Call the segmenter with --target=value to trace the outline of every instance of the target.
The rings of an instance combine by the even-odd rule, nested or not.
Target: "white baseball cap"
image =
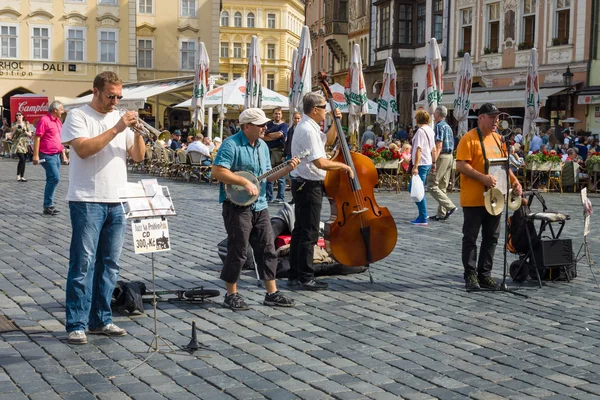
[[[270,121],[266,116],[263,110],[258,108],[250,108],[245,110],[240,114],[239,119],[240,124],[244,124],[249,123],[255,125],[263,125]]]

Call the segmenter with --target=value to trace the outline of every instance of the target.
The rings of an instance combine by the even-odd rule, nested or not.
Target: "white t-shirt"
[[[188,145],[186,150],[186,154],[190,151],[194,151],[199,152],[205,156],[206,157],[210,157],[210,152],[209,148],[200,141],[196,140]]]
[[[128,151],[134,144],[134,133],[128,128],[120,133],[105,147],[97,153],[85,159],[81,159],[73,149],[70,153],[69,178],[69,185],[66,200],[71,201],[119,203],[118,189],[126,187],[127,181],[126,156]],[[69,111],[62,130],[63,145],[77,138],[94,138],[115,126],[121,117],[119,112],[115,110],[106,114],[99,113],[89,106],[85,106]]]
[[[415,133],[412,143],[412,160],[415,160],[416,151],[419,146],[421,149],[421,154],[419,166],[423,166],[432,165],[432,157],[431,153],[434,145],[435,145],[435,135],[433,129],[428,125],[422,125]]]
[[[303,158],[297,168],[290,174],[294,177],[300,177],[307,180],[317,181],[324,180],[326,175],[326,171],[318,168],[314,165],[313,161],[322,158],[326,158],[326,154],[324,148],[326,141],[326,135],[321,130],[319,126],[314,120],[304,114],[303,117],[294,130],[294,134],[292,142],[291,154],[296,155],[307,149],[311,152],[307,157]]]

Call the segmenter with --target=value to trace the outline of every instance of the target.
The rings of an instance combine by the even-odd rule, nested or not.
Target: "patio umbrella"
[[[345,92],[345,87],[338,83],[335,83],[329,86],[332,93],[332,97],[337,108],[343,113],[349,113],[349,107],[346,101]],[[378,104],[374,101],[367,99],[367,106],[368,110],[367,113],[371,115],[377,115]],[[327,111],[331,111],[330,108],[329,103],[327,103]]]
[[[398,109],[396,97],[396,82],[397,74],[391,57],[388,57],[385,65],[381,90],[379,94],[377,118],[376,120],[382,127],[385,132],[388,134],[393,127],[398,116]]]
[[[250,47],[247,72],[246,77],[247,82],[246,85],[246,95],[244,103],[244,109],[251,108],[261,108],[262,104],[262,72],[260,62],[260,53],[258,37],[256,36],[252,36]]]
[[[204,127],[204,100],[208,91],[209,65],[209,58],[204,43],[200,41],[199,46],[199,60],[196,68],[193,89],[192,105],[193,109],[193,120],[195,129],[198,129],[198,122]]]
[[[443,93],[442,67],[442,60],[436,38],[431,38],[428,48],[426,59],[426,95],[428,107],[427,108],[428,112],[432,115],[441,102]]]
[[[350,134],[350,143],[355,146],[358,142],[358,130],[361,116],[368,112],[367,97],[362,70],[362,62],[360,54],[360,46],[356,43],[352,50],[352,54],[351,61],[345,83],[345,95],[348,106],[349,114],[349,125],[348,130]]]
[[[290,67],[289,90],[288,99],[291,105],[291,100],[293,93],[293,91],[295,68],[298,57],[298,50],[294,48],[292,55],[292,63]],[[289,126],[291,127],[293,124],[293,115],[294,111],[290,108],[289,116],[290,118],[290,122]]]
[[[205,106],[218,106],[222,104],[232,106],[242,106],[245,104],[246,92],[246,81],[243,77],[213,89],[206,94],[204,102]],[[283,109],[287,109],[289,105],[288,98],[267,88],[263,88],[261,100],[263,109],[271,109],[279,106]],[[193,104],[191,99],[174,106],[177,108],[188,108]]]
[[[539,89],[538,60],[537,48],[532,48],[530,52],[530,56],[527,72],[525,96],[525,114],[523,128],[523,136],[525,149],[526,153],[529,149],[529,144],[536,130],[535,119],[539,117],[540,105],[541,103]]]
[[[312,83],[312,73],[311,64],[312,50],[310,38],[310,32],[308,26],[303,26],[301,34],[299,46],[297,52],[297,57],[293,69],[293,73],[292,88],[290,96],[290,119],[292,116],[293,112],[303,112],[302,105],[302,101],[305,94],[311,91]]]
[[[471,106],[469,98],[471,91],[472,85],[473,69],[469,53],[465,53],[464,57],[459,66],[457,73],[456,81],[454,87],[455,92],[454,111],[454,116],[458,123],[458,137],[462,137],[468,130],[468,117]]]

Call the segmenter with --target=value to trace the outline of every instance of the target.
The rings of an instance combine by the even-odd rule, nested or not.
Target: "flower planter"
[[[398,169],[399,164],[399,160],[389,160],[391,161],[387,161],[380,163],[375,164],[375,167],[378,169]]]
[[[592,169],[588,168],[589,171],[593,173],[594,172],[600,172],[600,164],[596,164],[598,163],[594,164],[593,163]]]
[[[561,163],[559,162],[554,163],[552,162],[537,163],[531,162],[526,162],[526,165],[527,169],[535,171],[559,171],[561,168]]]

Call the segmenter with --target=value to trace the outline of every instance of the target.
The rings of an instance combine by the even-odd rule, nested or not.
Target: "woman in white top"
[[[413,165],[412,174],[420,177],[424,186],[426,181],[426,176],[431,169],[435,170],[435,163],[437,158],[437,154],[435,144],[435,136],[433,130],[429,125],[430,121],[430,116],[428,112],[424,110],[419,110],[416,114],[416,120],[418,128],[414,135],[412,142],[412,155]],[[428,225],[428,219],[425,196],[422,200],[416,203],[419,213],[418,217],[409,223],[415,225],[424,226]],[[411,189],[411,185],[409,185],[409,193]]]

